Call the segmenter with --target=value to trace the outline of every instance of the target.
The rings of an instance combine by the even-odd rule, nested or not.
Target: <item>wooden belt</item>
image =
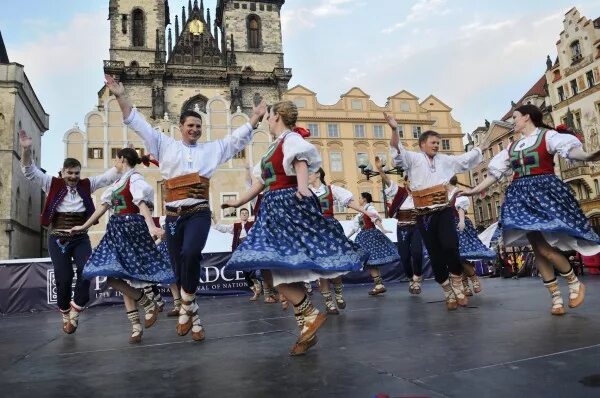
[[[423,190],[412,191],[413,200],[414,202],[415,208],[419,209],[439,205],[448,205],[448,193],[445,184],[439,184]]]
[[[416,217],[417,215],[414,209],[409,209],[411,210],[399,210],[396,215],[396,218],[399,223],[406,224],[415,224],[416,222]]]
[[[85,212],[59,212],[61,213],[56,213],[53,219],[50,230],[70,230],[72,227],[82,225],[85,223],[86,219]]]
[[[208,200],[209,190],[209,179],[201,176],[197,173],[191,173],[176,177],[166,180],[164,184],[165,192],[165,202],[171,202],[190,198],[197,199],[203,199]]]
[[[205,210],[209,209],[209,203],[198,203],[198,204],[187,206],[174,207],[166,206],[165,208],[165,212],[167,216],[184,216],[195,213]]]

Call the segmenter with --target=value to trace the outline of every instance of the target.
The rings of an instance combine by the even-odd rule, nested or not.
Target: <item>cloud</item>
[[[445,7],[447,0],[418,0],[411,8],[409,14],[402,20],[389,27],[382,30],[382,33],[389,34],[408,25],[408,24],[423,20],[433,15],[445,15],[451,11]]]
[[[367,73],[359,70],[358,68],[350,68],[344,76],[343,78],[344,80],[352,83],[353,84],[357,84],[360,80],[366,76],[367,76]]]
[[[283,35],[288,35],[296,33],[303,30],[313,28],[320,19],[334,17],[351,13],[355,8],[364,6],[366,3],[362,1],[352,0],[321,0],[316,6],[312,7],[288,8],[284,8],[281,17]]]

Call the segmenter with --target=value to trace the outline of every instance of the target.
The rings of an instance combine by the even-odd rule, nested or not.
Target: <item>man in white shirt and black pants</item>
[[[458,240],[454,218],[454,211],[451,205],[452,198],[446,188],[450,178],[456,174],[473,168],[483,161],[481,149],[476,148],[462,155],[454,155],[438,154],[441,135],[433,130],[425,131],[419,138],[420,152],[410,151],[403,147],[397,131],[398,125],[394,117],[384,112],[385,118],[393,131],[390,142],[392,158],[395,166],[399,166],[407,172],[417,215],[417,224],[430,257],[435,279],[443,287],[448,310],[455,310],[459,305],[466,306],[469,302],[463,290],[462,280],[462,267],[459,255]]]

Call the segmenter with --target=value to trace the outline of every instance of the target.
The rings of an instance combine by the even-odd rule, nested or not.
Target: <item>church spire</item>
[[[210,10],[211,9],[207,8],[207,15],[206,19],[207,27],[207,33],[210,34],[211,29],[211,25]]]
[[[186,16],[185,6],[182,6],[182,27],[185,27],[187,21]]]
[[[168,48],[167,46],[168,54],[167,59],[169,59],[171,58],[172,48],[172,32],[170,26],[168,29]]]
[[[179,22],[177,14],[175,17],[175,38],[178,39],[179,37]]]

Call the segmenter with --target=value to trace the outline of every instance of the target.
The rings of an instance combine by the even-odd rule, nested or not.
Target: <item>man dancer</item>
[[[416,224],[416,214],[412,197],[409,191],[404,187],[400,187],[384,172],[381,160],[375,156],[375,165],[385,185],[385,192],[387,197],[391,197],[392,201],[388,207],[388,216],[397,219],[397,244],[398,250],[405,273],[409,281],[409,293],[416,295],[421,293],[422,279],[422,268],[423,256],[422,239]]]
[[[232,252],[234,252],[239,245],[245,240],[254,222],[252,221],[248,221],[249,215],[249,210],[243,207],[240,211],[240,221],[233,224],[218,224],[214,218],[214,213],[212,216],[214,223],[213,228],[220,232],[231,234],[233,235],[232,246]],[[244,271],[244,276],[247,284],[254,294],[250,299],[250,301],[256,301],[260,295],[262,290],[261,284],[256,277],[256,272],[250,272]]]
[[[108,89],[116,98],[123,114],[124,123],[136,132],[144,141],[147,151],[155,156],[160,165],[161,174],[165,181],[166,222],[167,242],[178,285],[181,289],[182,304],[178,318],[177,331],[180,336],[185,336],[191,329],[193,341],[204,341],[205,333],[198,315],[198,307],[195,300],[200,274],[201,253],[205,245],[211,222],[208,200],[209,180],[219,165],[229,160],[250,142],[253,130],[266,112],[266,105],[264,101],[254,107],[249,122],[235,130],[231,135],[221,140],[199,143],[202,132],[202,120],[200,115],[193,111],[184,111],[180,116],[181,142],[152,128],[142,115],[135,110],[126,96],[124,86],[109,76],[105,76]]]
[[[465,306],[469,303],[463,289],[462,280],[462,265],[459,254],[458,239],[454,218],[454,211],[450,203],[452,198],[448,197],[447,184],[454,174],[463,172],[473,168],[483,160],[481,148],[476,148],[462,155],[454,155],[438,154],[441,135],[433,130],[425,131],[419,138],[420,153],[406,150],[400,141],[397,129],[398,125],[394,117],[384,112],[384,116],[393,131],[390,139],[391,153],[395,166],[399,166],[407,172],[410,183],[410,188],[417,213],[417,225],[430,257],[435,278],[443,289],[448,310],[455,310],[459,305]]]
[[[51,177],[44,173],[32,162],[31,155],[32,138],[22,129],[19,134],[22,153],[21,157],[22,171],[26,178],[42,188],[47,196],[41,217],[41,225],[49,227],[48,238],[48,249],[53,265],[57,289],[57,304],[62,315],[63,331],[68,334],[74,333],[78,326],[79,315],[89,300],[89,291],[90,281],[82,277],[83,268],[92,252],[91,244],[86,230],[71,236],[67,231],[75,226],[84,224],[95,210],[91,195],[97,189],[108,186],[118,179],[119,175],[114,167],[101,175],[80,179],[81,165],[77,159],[66,157],[59,177]],[[75,262],[77,278],[72,301],[73,262]]]

